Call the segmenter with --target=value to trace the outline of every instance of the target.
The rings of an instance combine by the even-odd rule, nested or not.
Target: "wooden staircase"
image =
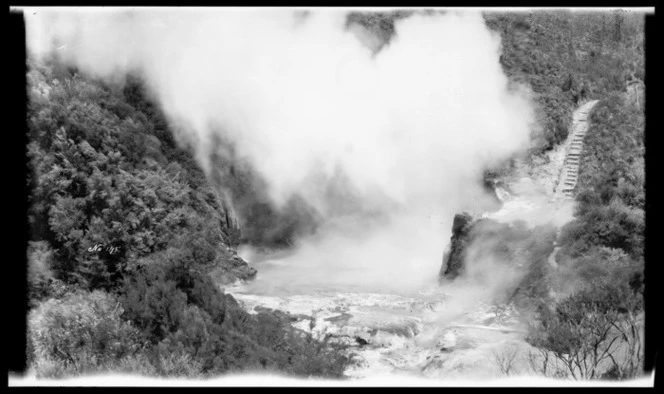
[[[562,196],[567,199],[572,199],[574,190],[576,186],[578,177],[578,172],[583,144],[583,140],[588,128],[588,117],[589,113],[599,100],[594,100],[585,103],[575,112],[573,120],[572,129],[568,138],[568,147],[562,171],[560,175],[558,184],[556,188],[556,194]]]

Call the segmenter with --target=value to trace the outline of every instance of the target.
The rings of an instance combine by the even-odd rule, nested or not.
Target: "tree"
[[[177,283],[172,280],[165,280],[163,268],[155,266],[149,266],[125,280],[120,299],[125,311],[123,316],[134,323],[154,345],[167,336],[170,332],[174,332],[180,325],[187,300],[186,294],[177,289]]]
[[[494,361],[499,368],[502,374],[508,376],[516,372],[514,366],[516,360],[518,355],[518,349],[514,346],[509,346],[499,351],[493,351],[493,357]]]
[[[642,351],[640,327],[642,316],[642,296],[632,290],[624,281],[614,285],[605,283],[583,290],[564,299],[551,310],[544,308],[540,311],[540,322],[531,326],[527,341],[537,349],[541,356],[538,361],[531,353],[531,365],[535,371],[542,373],[550,373],[579,380],[598,379],[612,369],[622,378],[635,376],[641,372]]]

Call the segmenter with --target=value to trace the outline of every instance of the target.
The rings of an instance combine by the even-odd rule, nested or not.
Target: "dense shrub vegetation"
[[[603,98],[608,92],[624,91],[628,80],[635,78],[645,80],[643,34],[643,14],[598,12],[588,13],[559,11],[508,14],[496,13],[485,13],[485,19],[488,26],[501,35],[502,45],[501,64],[512,81],[524,83],[531,88],[540,107],[539,122],[543,128],[539,140],[535,142],[535,153],[542,149],[549,149],[566,138],[573,110],[582,100]]]
[[[251,316],[213,282],[211,274],[231,280],[248,278],[256,273],[232,253],[240,238],[237,222],[225,196],[210,185],[189,151],[178,146],[159,111],[147,101],[138,79],[130,78],[122,89],[81,76],[55,62],[41,65],[31,60],[29,75],[29,140],[28,152],[34,171],[27,180],[31,188],[29,218],[33,235],[28,249],[30,303],[28,356],[39,377],[62,377],[88,373],[113,372],[192,377],[216,376],[229,371],[263,370],[306,376],[341,377],[349,360],[339,345],[316,341],[311,336],[290,326],[288,319],[265,312]]]
[[[228,211],[215,191],[205,183],[203,174],[186,152],[176,147],[171,138],[163,142],[159,137],[169,131],[155,129],[155,123],[125,102],[121,92],[113,92],[99,83],[84,80],[76,75],[57,78],[46,68],[31,70],[30,77],[31,92],[29,118],[30,142],[27,150],[35,171],[27,180],[34,190],[30,198],[30,217],[34,241],[46,241],[54,249],[53,270],[57,278],[69,283],[109,288],[120,279],[127,265],[166,247],[179,233],[189,233],[194,229],[209,234],[216,242],[234,245],[237,241],[237,230],[228,218]],[[89,253],[83,251],[101,244],[101,250]],[[37,89],[48,89],[46,96],[39,93]]]
[[[591,117],[591,124],[581,158],[578,189],[576,218],[562,229],[560,240],[561,248],[558,261],[569,270],[568,284],[570,280],[583,284],[618,275],[616,270],[629,272],[629,280],[635,291],[642,291],[643,277],[645,224],[644,155],[644,113],[642,108],[626,104],[623,97],[614,93],[598,104]]]
[[[629,104],[622,95],[613,93],[599,103],[592,115],[580,166],[576,218],[562,229],[560,240],[561,248],[558,260],[561,265],[557,279],[558,290],[569,295],[559,303],[541,310],[542,324],[531,331],[531,341],[543,353],[558,361],[558,366],[548,368],[561,376],[577,378],[631,378],[640,374],[643,367],[643,312],[645,211],[644,178],[644,113],[642,108]]]
[[[558,241],[560,249],[556,259],[559,266],[548,278],[558,302],[547,301],[539,305],[539,320],[531,329],[529,340],[538,350],[539,356],[530,359],[534,369],[546,375],[582,379],[605,378],[631,378],[641,373],[643,366],[643,285],[645,221],[644,156],[644,107],[639,103],[634,103],[625,92],[627,80],[644,80],[642,15],[598,13],[586,15],[542,14],[522,17],[528,31],[535,29],[544,34],[558,34],[558,51],[549,46],[554,40],[540,40],[537,45],[542,51],[535,50],[531,58],[535,65],[538,57],[545,52],[555,53],[567,74],[562,90],[572,94],[575,99],[592,98],[601,100],[592,112],[582,154],[577,189],[575,219],[563,227]],[[551,29],[558,23],[561,29]]]
[[[591,117],[591,125],[586,137],[579,173],[577,220],[567,227],[563,235],[564,253],[572,258],[588,253],[594,247],[603,247],[619,249],[635,260],[642,259],[644,250],[645,181],[644,162],[644,110],[625,104],[624,98],[617,94],[612,94],[598,104]]]
[[[641,374],[643,369],[643,296],[632,288],[624,274],[616,278],[605,278],[563,299],[552,308],[542,308],[539,321],[532,326],[527,340],[537,349],[530,358],[532,368],[546,376],[579,379],[594,379],[599,378],[622,379],[632,378]]]

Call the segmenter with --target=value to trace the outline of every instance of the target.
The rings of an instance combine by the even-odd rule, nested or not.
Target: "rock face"
[[[235,251],[229,248],[221,253],[223,255],[219,262],[209,273],[216,282],[223,285],[233,283],[237,281],[247,281],[255,278],[257,271],[251,267],[241,258],[235,254]]]
[[[452,229],[452,235],[450,239],[449,249],[445,251],[441,268],[439,279],[445,278],[449,279],[453,279],[460,275],[464,267],[463,262],[465,249],[470,240],[470,233],[473,226],[473,217],[467,213],[455,214]]]
[[[453,223],[452,234],[448,248],[444,254],[439,279],[454,279],[464,273],[467,253],[471,245],[476,241],[483,246],[479,255],[491,255],[507,261],[518,245],[508,246],[509,241],[521,239],[527,236],[523,223],[518,222],[514,225],[499,222],[493,219],[481,218],[475,218],[467,212],[456,214]]]
[[[266,191],[268,189],[266,181],[248,162],[239,157],[232,143],[215,134],[211,141],[212,149],[209,158],[212,164],[209,176],[211,184],[223,194],[223,199],[226,203],[226,208],[227,215],[226,226],[234,229],[233,240],[236,244],[246,243],[256,247],[266,247],[271,249],[288,247],[292,246],[293,241],[298,235],[311,233],[318,226],[318,219],[315,210],[300,197],[291,197],[286,203],[282,209],[278,209],[271,201]]]

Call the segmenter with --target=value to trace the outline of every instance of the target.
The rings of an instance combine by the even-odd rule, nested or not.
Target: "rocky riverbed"
[[[320,338],[329,335],[332,339],[349,344],[356,361],[345,373],[352,378],[362,378],[385,374],[451,379],[456,378],[497,378],[503,375],[492,357],[508,346],[527,346],[522,340],[524,328],[519,315],[511,305],[496,306],[484,301],[479,297],[474,300],[459,302],[463,294],[451,284],[447,287],[435,287],[412,294],[387,294],[363,292],[326,291],[301,293],[294,291],[279,291],[261,292],[259,279],[270,280],[269,260],[261,263],[259,278],[254,282],[225,288],[251,312],[259,312],[261,308],[278,309],[294,316],[294,326],[309,332]]]

